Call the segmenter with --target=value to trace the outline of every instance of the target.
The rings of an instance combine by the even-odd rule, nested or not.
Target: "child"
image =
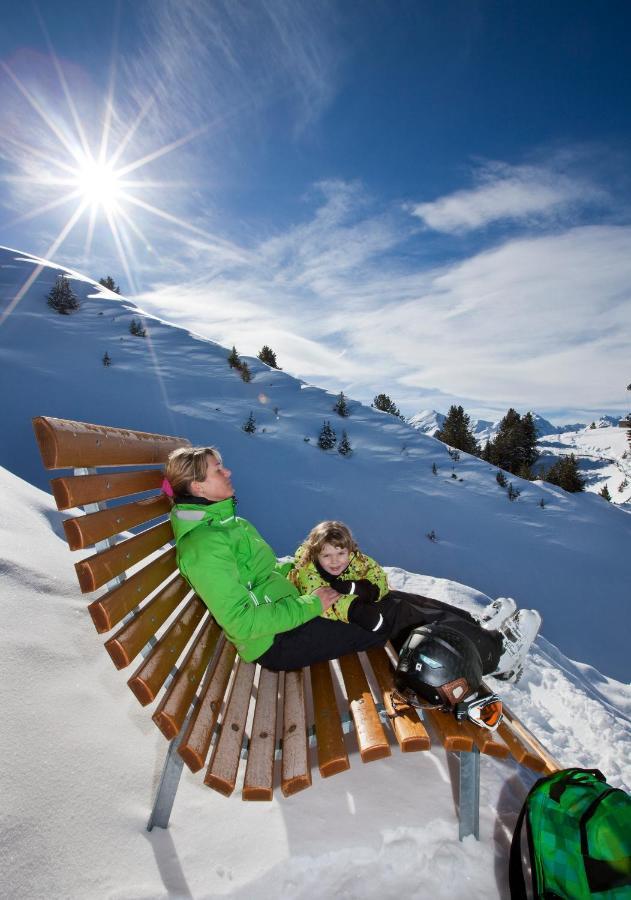
[[[326,618],[349,623],[349,610],[353,604],[356,609],[382,599],[389,591],[386,574],[378,563],[360,551],[349,529],[345,524],[335,521],[324,521],[314,527],[303,544],[296,550],[294,567],[287,576],[302,594],[307,594],[320,587],[331,586],[343,596],[322,614]],[[376,610],[371,616],[375,623],[380,618]],[[362,602],[354,604],[356,598]]]
[[[360,551],[349,528],[339,521],[324,521],[315,526],[295,554],[294,567],[287,576],[303,595],[323,586],[333,587],[342,596],[320,615],[326,618],[357,625],[366,630],[377,633],[388,626],[379,609],[379,601],[387,596],[386,608],[392,602],[399,604],[401,625],[407,624],[396,637],[390,638],[397,652],[410,629],[420,623],[448,624],[472,640],[481,656],[485,672],[496,674],[501,679],[514,682],[520,677],[526,655],[540,627],[541,618],[535,610],[518,610],[512,598],[498,598],[482,611],[479,617],[435,599],[389,589],[386,573],[377,562]]]

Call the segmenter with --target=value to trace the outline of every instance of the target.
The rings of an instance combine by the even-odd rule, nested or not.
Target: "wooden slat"
[[[240,660],[226,710],[222,720],[221,730],[203,783],[226,796],[230,796],[234,790],[250,701],[256,665]]]
[[[398,704],[395,710],[392,700],[392,691],[394,686],[392,666],[384,648],[374,648],[366,652],[381,691],[384,707],[402,752],[416,752],[430,749],[431,742],[428,733],[420,720],[415,710],[411,707]]]
[[[169,500],[163,493],[158,496],[148,498],[131,503],[64,520],[63,524],[68,544],[71,550],[83,549],[91,546],[104,539],[169,513],[171,508]]]
[[[131,620],[126,624],[104,644],[117,669],[121,669],[127,666],[133,660],[190,591],[190,587],[180,575],[164,588]]]
[[[518,764],[522,765],[536,772],[540,773],[544,772],[546,765],[545,761],[540,757],[531,751],[517,736],[511,729],[505,720],[499,725],[498,732],[509,748],[512,755]]]
[[[173,540],[173,533],[170,521],[167,521],[155,526],[108,549],[85,559],[74,565],[82,593],[92,592],[166,544]]]
[[[169,741],[179,733],[191,703],[216,648],[222,630],[213,619],[209,616],[172,683],[151,718]]]
[[[59,510],[65,510],[70,508],[144,492],[160,488],[164,476],[162,469],[154,469],[131,472],[60,477],[50,480],[52,492]]]
[[[474,744],[473,739],[466,732],[456,720],[452,713],[438,710],[424,710],[423,713],[427,717],[435,729],[446,751],[460,751],[471,752]]]
[[[190,442],[183,438],[78,422],[50,417],[35,417],[33,424],[44,466],[48,469],[132,465],[157,464],[164,463],[173,449],[184,446],[190,446]]]
[[[132,610],[176,570],[176,549],[171,549],[131,576],[119,586],[114,588],[106,594],[89,604],[88,609],[98,633],[103,633],[108,631],[117,624]]]
[[[303,670],[285,672],[284,681],[282,741],[281,786],[282,794],[287,797],[311,786],[312,782],[309,758]]]
[[[471,738],[481,753],[495,757],[505,759],[511,754],[508,747],[503,741],[497,740],[494,736],[495,733],[480,727],[471,722],[463,721],[459,725],[465,735]]]
[[[315,729],[319,770],[322,777],[328,777],[350,768],[350,764],[345,745],[343,729],[336,700],[329,662],[325,661],[310,665],[310,672],[315,722]]]
[[[197,772],[204,766],[210,745],[212,735],[221,707],[236,655],[236,648],[222,636],[218,649],[219,655],[208,672],[201,690],[199,702],[183,735],[177,751],[192,772]]]
[[[391,749],[385,732],[380,720],[364,671],[356,654],[349,654],[344,656],[339,660],[351,714],[354,722],[360,754],[363,762],[367,762],[391,755]]]
[[[204,604],[195,594],[188,603],[181,614],[160,639],[149,654],[128,681],[128,685],[139,701],[144,706],[152,702],[187,644],[207,609]]]
[[[244,800],[273,800],[273,779],[276,725],[278,693],[278,673],[262,668],[257,689],[257,699],[248,751],[248,758],[242,795]]]

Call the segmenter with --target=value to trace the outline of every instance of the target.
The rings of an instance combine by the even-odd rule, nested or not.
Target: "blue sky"
[[[0,48],[0,243],[52,259],[97,278],[109,272],[144,309],[253,356],[267,342],[290,373],[365,401],[385,390],[406,414],[461,402],[472,414],[493,419],[511,406],[538,411],[555,421],[590,419],[602,412],[623,413],[628,410],[631,251],[629,3],[623,2],[426,2],[345,2],[157,0],[103,4],[70,0],[4,8]]]

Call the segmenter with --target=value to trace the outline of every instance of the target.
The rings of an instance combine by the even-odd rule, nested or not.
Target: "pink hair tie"
[[[174,492],[172,486],[166,477],[162,480],[161,489],[168,497],[173,498],[174,496]]]

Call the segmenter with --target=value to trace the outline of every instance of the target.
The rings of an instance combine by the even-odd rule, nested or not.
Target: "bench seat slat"
[[[171,575],[177,570],[176,561],[176,550],[172,548],[127,579],[123,583],[89,604],[88,609],[98,633],[103,633],[109,631]]]
[[[210,745],[214,728],[220,711],[236,655],[236,649],[222,634],[218,647],[218,656],[213,661],[202,686],[199,702],[183,735],[177,751],[192,772],[197,772],[204,766]]]
[[[60,477],[52,479],[50,483],[57,507],[61,511],[75,507],[144,492],[161,488],[164,475],[161,469],[105,474],[96,474]]]
[[[498,728],[498,732],[509,748],[512,755],[516,762],[536,772],[541,773],[545,770],[546,766],[545,761],[522,742],[505,721],[503,721]]]
[[[132,465],[159,464],[165,463],[172,449],[184,446],[191,446],[189,441],[183,438],[67,420],[51,417],[36,417],[32,421],[44,465],[48,469]]]
[[[234,790],[250,701],[256,664],[239,660],[238,666],[227,707],[222,720],[221,729],[204,781],[205,784],[226,796],[230,796]]]
[[[152,702],[190,639],[195,629],[207,611],[207,607],[195,594],[189,601],[181,614],[171,625],[128,681],[128,685],[139,701],[144,706]]]
[[[516,734],[521,741],[536,755],[544,762],[544,768],[542,771],[546,774],[551,774],[562,769],[561,765],[538,740],[532,733],[528,731],[525,727],[504,702],[503,707],[505,721]]]
[[[169,500],[164,494],[140,500],[127,504],[64,520],[63,526],[70,550],[85,549],[107,538],[153,520],[169,513],[171,508]]]
[[[431,743],[428,733],[412,707],[406,706],[398,706],[396,711],[392,702],[392,692],[394,685],[392,665],[384,648],[372,648],[366,652],[372,668],[382,693],[384,707],[402,752],[412,752],[429,750]]]
[[[94,591],[155,551],[161,548],[173,540],[173,530],[168,520],[161,524],[153,527],[110,548],[85,559],[74,565],[81,590],[84,594]]]
[[[495,733],[480,727],[469,721],[463,721],[457,725],[463,729],[464,733],[471,738],[481,753],[498,758],[505,759],[510,755],[510,751],[507,745],[501,740],[497,740]]]
[[[343,730],[335,694],[329,661],[324,661],[310,665],[310,672],[315,720],[315,729],[319,770],[322,777],[328,777],[350,768],[350,764],[345,744]]]
[[[210,615],[194,642],[171,685],[166,691],[152,718],[164,736],[170,740],[179,733],[194,696],[200,684],[221,635],[221,629]]]
[[[426,715],[438,734],[445,750],[452,752],[460,751],[471,752],[473,748],[473,740],[460,725],[450,712],[443,712],[439,710],[427,709],[422,712]]]
[[[312,782],[308,743],[305,698],[304,670],[285,671],[284,682],[282,740],[281,783],[281,792],[287,797],[311,786]]]
[[[278,698],[278,673],[261,667],[257,693],[256,704],[248,751],[248,758],[242,795],[244,800],[273,800],[273,783],[276,725]]]
[[[357,654],[352,653],[340,658],[340,666],[346,689],[351,714],[354,722],[360,754],[363,762],[367,762],[386,757],[391,755],[391,749],[364,672]]]
[[[131,620],[126,624],[104,644],[117,669],[125,668],[132,661],[191,590],[190,585],[180,576],[178,576],[164,588]]]

